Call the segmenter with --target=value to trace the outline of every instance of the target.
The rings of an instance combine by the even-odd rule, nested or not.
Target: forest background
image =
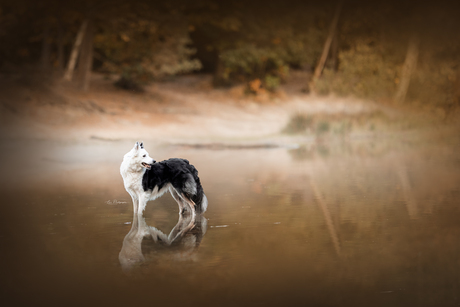
[[[446,1],[381,1],[377,2],[356,0],[340,1],[229,1],[223,2],[211,0],[190,1],[182,0],[160,1],[92,1],[64,2],[56,0],[32,1],[0,1],[0,68],[4,97],[1,102],[5,111],[20,112],[22,101],[35,99],[20,96],[25,88],[52,88],[63,84],[83,93],[91,91],[95,76],[101,76],[116,88],[130,91],[134,95],[141,95],[153,84],[172,82],[185,75],[209,75],[212,88],[222,89],[238,87],[246,100],[263,101],[283,100],[283,86],[296,76],[301,85],[296,90],[299,94],[321,96],[350,97],[369,100],[383,105],[404,106],[438,112],[444,120],[455,117],[460,101],[460,32],[459,5]],[[57,99],[55,104],[64,103],[65,99]],[[51,95],[42,100],[53,101]]]

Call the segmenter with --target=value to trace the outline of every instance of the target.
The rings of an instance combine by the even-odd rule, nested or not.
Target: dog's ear
[[[139,145],[141,149],[144,149],[143,141],[141,141],[141,143]]]
[[[139,142],[136,142],[133,149],[136,151],[139,149]]]

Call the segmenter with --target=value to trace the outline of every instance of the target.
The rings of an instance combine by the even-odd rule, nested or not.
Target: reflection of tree
[[[310,179],[310,185],[314,193],[314,195],[319,204],[329,231],[335,250],[338,256],[339,254],[340,256],[341,249],[337,231],[332,220],[330,211],[326,201],[325,201],[316,184],[314,179]]]
[[[397,165],[397,172],[401,185],[408,213],[411,219],[414,219],[418,217],[419,212],[418,205],[417,203],[410,183],[408,174],[407,169],[405,165],[399,164],[401,165]]]
[[[153,246],[157,244],[168,248],[172,253],[172,258],[176,260],[191,260],[194,251],[200,244],[203,237],[206,232],[207,224],[207,220],[199,214],[195,215],[187,214],[180,214],[178,222],[168,235],[164,234],[161,230],[147,225],[143,216],[134,215],[131,229],[124,238],[122,248],[119,254],[119,260],[122,267],[123,271],[127,272],[146,261],[142,248],[142,243],[144,239],[151,239]]]

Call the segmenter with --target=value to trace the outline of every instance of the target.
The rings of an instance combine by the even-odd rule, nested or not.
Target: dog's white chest
[[[142,182],[142,178],[136,178],[136,176],[127,176],[124,181],[125,189],[130,190],[134,192],[139,193],[143,191]]]
[[[120,170],[120,172],[123,178],[125,188],[131,195],[132,196],[136,196],[143,192],[142,179],[144,175],[145,171],[135,172],[134,172],[128,167],[122,163]]]

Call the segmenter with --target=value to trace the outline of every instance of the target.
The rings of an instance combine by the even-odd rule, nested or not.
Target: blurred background
[[[419,126],[438,120],[456,122],[460,96],[460,37],[459,5],[446,1],[321,1],[197,1],[178,0],[168,1],[80,1],[76,3],[49,0],[39,1],[1,1],[0,8],[0,99],[4,129],[2,133],[8,136],[38,134],[51,136],[58,127],[71,134],[114,138],[114,128],[127,137],[133,134],[121,132],[135,126],[162,127],[163,131],[170,131],[162,137],[190,137],[180,124],[187,120],[195,126],[202,125],[202,130],[218,130],[206,134],[196,127],[190,134],[216,137],[262,135],[281,132],[298,133],[337,131],[375,130],[395,125],[399,128]],[[413,114],[428,116],[421,123],[410,119]],[[355,120],[358,113],[366,113],[365,119]],[[265,124],[253,125],[262,117]],[[218,103],[224,112],[217,112]],[[403,117],[397,119],[393,110]],[[257,115],[245,119],[252,112]]]

